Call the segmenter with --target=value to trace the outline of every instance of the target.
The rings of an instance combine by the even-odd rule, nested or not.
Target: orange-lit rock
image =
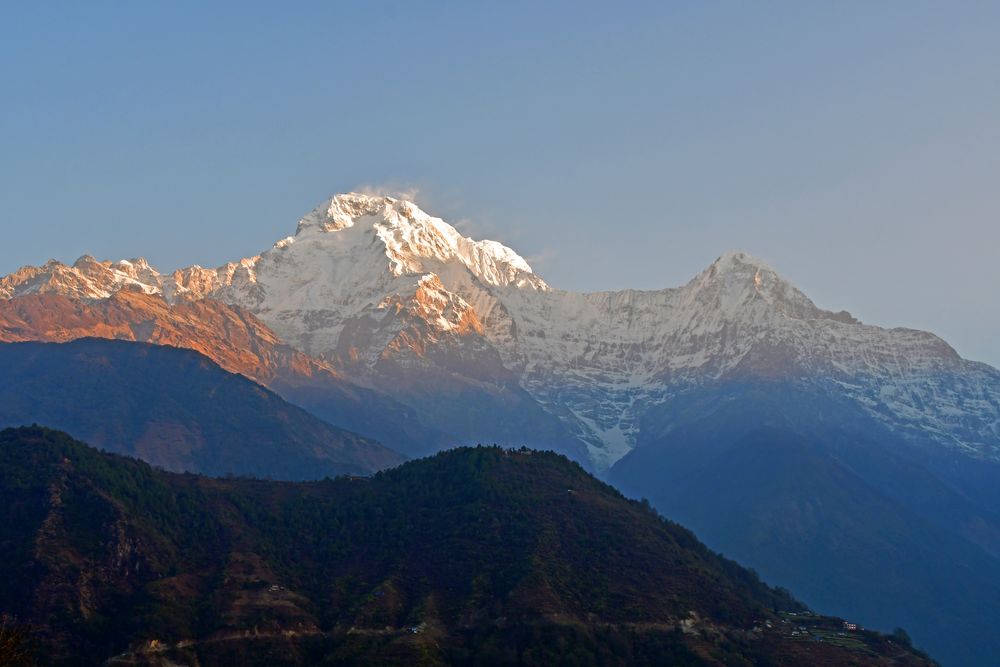
[[[161,296],[122,290],[105,300],[81,301],[56,294],[32,294],[0,302],[0,342],[31,341],[63,342],[86,337],[106,338],[146,342],[195,350],[209,357],[225,369],[267,385],[282,372],[307,377],[319,374],[337,375],[330,366],[288,346],[248,311],[211,300],[181,302],[171,306]]]

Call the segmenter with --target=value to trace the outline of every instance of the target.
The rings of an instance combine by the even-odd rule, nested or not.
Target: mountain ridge
[[[0,302],[0,342],[63,342],[90,337],[132,341],[190,349],[203,354],[229,372],[240,374],[275,391],[288,401],[305,408],[326,421],[374,439],[397,451],[424,452],[447,445],[453,437],[424,427],[414,411],[375,390],[352,383],[328,363],[290,347],[248,310],[209,299],[180,301],[170,304],[160,295],[142,291],[122,290],[106,298],[83,301],[58,293],[34,293]]]
[[[904,328],[886,329],[861,323],[848,313],[823,310],[766,264],[742,252],[725,253],[685,285],[664,290],[575,293],[549,287],[514,250],[493,241],[473,241],[409,201],[354,193],[331,198],[300,219],[296,232],[259,255],[209,269],[195,266],[162,275],[142,260],[109,263],[82,257],[73,267],[55,264],[23,269],[0,280],[0,298],[13,299],[36,292],[56,292],[80,300],[99,300],[126,289],[162,295],[170,304],[208,298],[251,311],[285,343],[333,366],[351,381],[378,389],[415,409],[426,407],[415,393],[396,389],[420,385],[425,374],[467,407],[510,404],[549,415],[549,441],[602,472],[645,441],[636,424],[690,390],[739,377],[779,377],[848,397],[889,427],[915,434],[929,433],[936,446],[974,458],[1000,460],[1000,370],[963,359],[947,343],[930,333]],[[501,422],[514,416],[508,411],[505,417],[481,422],[478,431],[455,432],[460,441],[493,440],[510,444],[533,444],[530,433],[509,432]],[[445,412],[426,426],[445,432],[455,412]]]

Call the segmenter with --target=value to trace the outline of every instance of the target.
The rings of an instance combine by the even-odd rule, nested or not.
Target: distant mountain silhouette
[[[993,665],[1000,652],[1000,636],[991,630],[1000,620],[1000,518],[987,504],[974,501],[948,479],[960,479],[960,469],[941,475],[947,463],[903,456],[912,450],[899,442],[899,436],[845,402],[838,404],[789,384],[773,384],[720,386],[689,396],[683,409],[663,414],[661,422],[644,424],[647,433],[661,435],[623,458],[611,471],[610,480],[628,493],[648,498],[662,513],[690,527],[712,547],[761,573],[767,581],[789,587],[818,610],[851,616],[872,627],[888,629],[901,625],[911,633],[915,642],[949,665]]]
[[[132,455],[169,470],[197,472],[212,475],[248,475],[281,479],[313,479],[345,473],[367,474],[402,461],[403,457],[372,440],[327,424],[244,377],[224,371],[200,353],[165,346],[97,339],[83,339],[67,343],[0,343],[0,425],[45,424],[65,430],[108,451]]]
[[[328,363],[290,347],[248,310],[209,299],[169,304],[163,296],[125,288],[104,299],[75,299],[60,293],[42,292],[0,301],[0,342],[42,341],[63,342],[89,337],[152,343],[194,350],[212,359],[225,370],[247,376],[331,424],[362,434],[403,453],[427,453],[455,443],[457,438],[429,429],[421,423],[414,409],[390,398],[384,393],[351,382]]]

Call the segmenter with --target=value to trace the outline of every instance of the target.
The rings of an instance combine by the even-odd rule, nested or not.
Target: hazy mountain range
[[[580,294],[551,288],[516,252],[496,242],[471,240],[408,201],[350,193],[333,197],[300,220],[294,233],[261,254],[211,269],[194,266],[165,274],[141,259],[113,262],[84,257],[69,265],[54,261],[0,278],[0,341],[60,341],[98,337],[190,348],[218,364],[218,371],[241,374],[367,444],[351,454],[371,458],[382,445],[411,458],[460,444],[489,443],[557,450],[693,528],[712,546],[758,569],[772,583],[788,585],[808,603],[883,628],[899,623],[948,664],[991,664],[1000,647],[991,629],[1000,617],[1000,370],[964,359],[933,333],[865,325],[846,312],[824,311],[767,265],[743,253],[726,253],[681,288]]]
[[[926,332],[865,326],[847,313],[823,311],[768,266],[742,253],[726,254],[680,289],[579,294],[550,288],[517,253],[494,241],[472,241],[410,202],[350,193],[332,198],[300,220],[295,233],[259,255],[209,270],[196,266],[163,274],[141,259],[111,263],[84,257],[69,266],[52,261],[41,267],[26,267],[0,280],[0,298],[14,299],[31,294],[58,294],[92,303],[126,290],[161,296],[168,304],[187,309],[187,301],[209,299],[249,310],[286,344],[321,360],[355,383],[375,388],[420,411],[425,425],[463,440],[490,440],[554,446],[603,471],[633,449],[658,437],[643,424],[692,389],[737,378],[780,378],[851,401],[884,424],[978,459],[1000,460],[1000,372],[987,365],[966,361],[941,339]],[[109,335],[146,339],[141,330]],[[433,400],[426,400],[426,383],[433,382]]]

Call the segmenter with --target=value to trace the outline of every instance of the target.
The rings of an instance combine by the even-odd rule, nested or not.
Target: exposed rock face
[[[329,366],[281,342],[276,335],[248,311],[211,300],[179,302],[171,306],[160,294],[123,290],[103,299],[80,301],[59,293],[38,293],[0,302],[0,342],[32,341],[62,342],[85,337],[94,337],[136,341],[192,349],[206,355],[225,369],[267,384],[281,374],[291,373],[308,376],[323,373],[335,374]]]
[[[216,362],[225,370],[243,375],[264,385],[328,421],[412,453],[428,451],[449,444],[449,436],[425,429],[409,408],[372,389],[358,386],[348,381],[327,362],[305,354],[284,343],[249,311],[212,300],[181,300],[169,305],[161,294],[125,289],[105,298],[79,299],[52,292],[33,293],[0,302],[0,342],[42,341],[63,342],[90,337],[135,341],[195,350]]]
[[[404,200],[353,194],[336,196],[302,218],[295,233],[262,254],[213,269],[191,267],[164,276],[139,259],[112,264],[82,257],[72,268],[53,262],[38,268],[27,268],[0,280],[0,296],[19,299],[26,294],[55,292],[76,299],[97,300],[128,291],[159,295],[177,307],[206,297],[251,311],[282,340],[359,383],[385,390],[412,407],[437,408],[430,425],[465,439],[546,445],[539,432],[509,425],[527,410],[544,421],[547,441],[603,470],[653,434],[639,432],[638,423],[688,390],[734,379],[791,379],[851,400],[891,427],[927,435],[940,444],[976,457],[1000,459],[1000,371],[964,360],[941,339],[927,332],[866,326],[847,314],[822,310],[768,266],[743,253],[727,253],[682,288],[578,294],[550,288],[517,253],[495,242],[465,239],[454,228]],[[473,424],[455,427],[455,415],[479,413]],[[449,407],[427,395],[429,388],[454,403]]]

